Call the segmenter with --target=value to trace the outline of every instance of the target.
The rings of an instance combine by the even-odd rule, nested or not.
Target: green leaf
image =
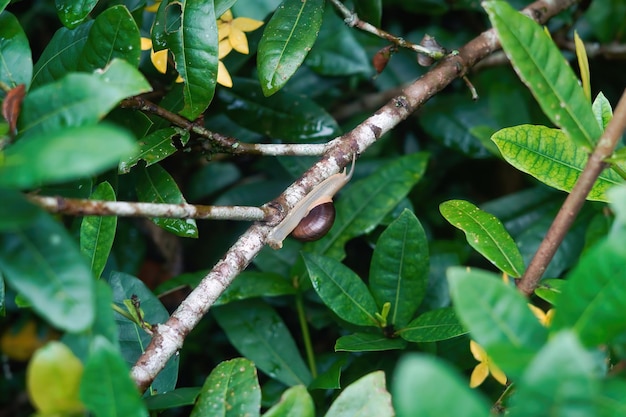
[[[100,173],[109,168],[118,164],[120,159],[133,152],[135,148],[135,139],[126,131],[116,126],[107,124],[95,125],[69,128],[50,132],[44,132],[28,135],[6,150],[4,164],[0,166],[0,186],[25,189],[37,187],[46,184],[65,182]]]
[[[41,213],[31,225],[19,228],[7,233],[0,234],[0,267],[9,285],[28,301],[34,310],[57,328],[74,332],[81,331],[92,325],[94,318],[94,282],[89,266],[64,227],[45,213]]]
[[[626,21],[622,18],[626,13],[626,4],[620,0],[599,0],[591,3],[589,8],[586,11],[584,17],[590,29],[595,35],[601,43],[622,42],[625,40],[626,26]]]
[[[79,25],[89,14],[98,2],[97,0],[55,0],[56,9],[60,20],[65,27],[72,29]]]
[[[187,203],[174,180],[163,168],[158,165],[153,165],[144,169],[138,170],[138,177],[136,187],[137,194],[140,201],[156,203],[185,204]],[[152,221],[160,227],[178,236],[198,238],[198,231],[195,219],[158,218],[153,218]]]
[[[197,397],[200,391],[201,387],[187,387],[185,388],[178,388],[168,392],[151,396],[145,399],[148,410],[153,411],[158,411],[173,408],[194,405]]]
[[[392,387],[392,395],[394,406],[398,417],[457,415],[467,417],[486,417],[490,415],[490,409],[487,402],[478,391],[472,391],[467,384],[450,366],[431,356],[413,353],[403,357],[397,364]],[[446,395],[441,395],[441,387],[445,387]]]
[[[560,296],[565,288],[569,285],[566,280],[558,279],[542,279],[535,290],[535,294],[542,299],[547,302],[554,306],[556,306]]]
[[[119,169],[119,173],[128,173],[140,160],[144,160],[147,166],[152,165],[164,159],[178,151],[175,142],[184,145],[189,141],[190,135],[189,131],[178,127],[170,127],[158,130],[142,138],[139,143],[140,149],[133,155],[120,162]]]
[[[391,402],[391,396],[386,388],[385,375],[384,371],[375,371],[360,378],[344,389],[335,400],[324,417],[346,417],[358,415],[361,416],[382,417],[395,415]]]
[[[595,121],[590,102],[586,98],[577,78],[558,48],[543,28],[528,17],[514,10],[507,2],[501,1],[485,2],[485,8],[496,31],[503,48],[519,76],[530,89],[543,111],[554,124],[562,128],[568,138],[581,148],[590,150],[603,132]]]
[[[22,193],[14,190],[0,188],[0,201],[3,201],[0,205],[0,232],[17,228],[21,228],[26,226],[33,222],[41,211],[38,207],[27,200]]]
[[[187,197],[191,201],[196,201],[206,197],[216,192],[237,182],[242,176],[240,171],[236,164],[232,162],[225,162],[213,161],[194,172],[187,182],[185,189]]]
[[[336,218],[333,226],[326,236],[318,241],[305,246],[306,250],[322,254],[341,261],[345,256],[344,246],[350,239],[372,231],[403,199],[422,176],[426,168],[428,155],[424,153],[415,153],[398,158],[380,168],[372,175],[347,187],[335,204],[336,210]]]
[[[311,253],[302,253],[312,283],[314,288],[324,303],[342,319],[354,324],[364,326],[379,326],[378,321],[374,315],[377,311],[376,302],[359,276],[350,269],[334,259]]]
[[[386,337],[382,334],[360,333],[356,333],[354,334],[340,337],[335,344],[335,351],[362,352],[397,350],[406,348],[407,344],[405,340],[397,338],[394,339]]]
[[[312,100],[301,96],[282,91],[268,98],[262,96],[258,82],[251,80],[239,78],[233,78],[233,88],[220,90],[219,97],[226,105],[226,114],[236,123],[257,133],[289,141],[318,141],[332,138],[340,134],[340,129],[336,121],[320,106]]]
[[[612,108],[610,103],[603,93],[599,92],[593,102],[592,107],[593,112],[596,119],[599,125],[604,130],[609,122],[612,118],[613,114]]]
[[[467,333],[466,329],[459,321],[452,307],[445,307],[428,311],[422,314],[408,324],[403,328],[397,331],[398,335],[404,339],[411,342],[432,342],[444,340],[459,336]]]
[[[99,14],[91,28],[85,45],[79,59],[78,69],[82,71],[90,71],[107,66],[113,59],[121,59],[136,68],[139,64],[141,54],[139,29],[128,9],[123,4],[109,8]]]
[[[288,388],[281,396],[280,402],[274,405],[262,415],[265,417],[286,417],[290,416],[307,417],[315,417],[315,409],[313,401],[305,386],[300,385]]]
[[[588,152],[584,149],[572,146],[566,135],[561,131],[543,126],[529,125],[522,125],[499,130],[492,137],[503,156],[509,163],[518,169],[531,175],[540,181],[554,188],[568,192],[572,190],[588,159]],[[624,183],[620,176],[610,170],[605,170],[600,175],[586,199],[597,201],[608,201],[605,194],[607,189],[614,185]],[[597,125],[595,119],[593,123]]]
[[[377,242],[371,262],[369,288],[380,309],[387,302],[391,302],[391,309],[387,321],[397,329],[405,326],[413,317],[425,295],[428,282],[429,259],[428,254],[428,242],[424,231],[419,221],[411,211],[405,209],[395,221],[382,233]]]
[[[382,7],[382,0],[359,0],[355,2],[356,11],[359,17],[363,20],[377,27],[381,27]]]
[[[463,231],[466,235],[468,243],[498,268],[509,275],[516,278],[521,276],[525,269],[524,262],[517,246],[499,219],[466,201],[460,200],[449,200],[440,205],[440,212],[449,223]]]
[[[318,368],[323,367],[323,369],[319,370],[318,376],[309,384],[308,388],[309,390],[318,389],[331,389],[335,390],[341,388],[341,379],[342,369],[346,364],[348,357],[346,354],[332,354],[330,363],[326,362],[325,366],[318,366]]]
[[[213,416],[217,417],[260,416],[261,392],[254,363],[244,358],[236,358],[219,364],[207,378],[201,390],[194,408],[191,413],[191,417]]]
[[[143,282],[131,275],[119,272],[113,272],[107,280],[113,292],[113,302],[125,310],[124,300],[129,300],[132,296],[136,296],[143,314],[143,320],[151,324],[164,323],[169,319],[169,314],[161,302]],[[116,313],[114,317],[118,328],[121,353],[128,366],[133,366],[151,340],[150,335],[135,323]],[[158,375],[153,382],[150,390],[159,393],[169,392],[175,388],[178,375],[179,356],[175,355],[169,359],[164,368]]]
[[[273,308],[259,300],[248,300],[232,303],[212,309],[213,314],[221,328],[225,331],[230,341],[240,353],[254,362],[256,366],[271,377],[289,386],[300,385],[307,385],[312,380],[311,375],[304,362],[289,331],[283,321]]]
[[[0,82],[12,88],[24,83],[27,88],[30,84],[33,70],[32,56],[28,40],[17,18],[12,14],[8,12],[0,12]]]
[[[63,27],[57,30],[54,35],[45,48],[35,65],[32,83],[32,89],[36,88],[49,83],[60,79],[72,71],[76,71],[80,55],[86,42],[93,21],[88,21],[78,26],[76,29],[72,30]]]
[[[218,38],[216,18],[214,13],[213,0],[203,0],[197,1],[186,0],[175,3],[182,7],[180,25],[166,35],[167,45],[174,56],[177,71],[184,80],[183,94],[184,98],[184,108],[180,111],[181,115],[191,120],[197,118],[208,106],[212,100],[215,90],[217,78],[218,52]]]
[[[345,25],[333,8],[328,7],[324,16],[320,32],[315,44],[306,58],[305,65],[321,75],[330,76],[345,76],[359,74],[365,76],[372,73],[373,69],[365,50],[355,37],[354,30]]]
[[[58,81],[44,86],[29,93],[24,100],[18,125],[19,135],[41,133],[49,134],[62,128],[83,126],[94,123],[101,119],[123,99],[127,97],[149,91],[151,88],[141,73],[126,62],[119,60],[115,60],[103,71],[99,71],[92,74],[78,73],[70,73]]]
[[[69,415],[76,413],[84,412],[84,407],[79,398],[79,387],[83,370],[83,366],[79,359],[75,357],[69,348],[59,341],[52,341],[36,351],[29,363],[26,373],[26,384],[29,399],[40,413],[46,415]]]
[[[539,322],[530,310],[524,297],[512,287],[505,284],[498,275],[474,269],[469,271],[461,267],[448,268],[447,275],[454,307],[460,320],[470,332],[473,339],[484,348],[502,370],[511,378],[519,376],[535,353],[540,349],[547,339],[547,331]]]
[[[86,216],[82,219],[80,231],[80,248],[82,253],[90,260],[93,277],[100,278],[105,266],[113,244],[117,222],[117,217],[113,216]],[[103,182],[95,189],[90,198],[93,200],[115,201],[115,193],[109,182]]]
[[[213,305],[221,305],[245,299],[259,297],[267,297],[296,294],[296,290],[292,284],[281,275],[269,272],[259,272],[245,271],[240,273],[230,286],[224,291]]]
[[[512,397],[509,413],[510,417],[533,416],[594,416],[599,415],[594,401],[598,398],[599,390],[599,384],[595,377],[597,374],[596,361],[591,353],[584,350],[574,334],[570,332],[560,332],[550,339],[528,366],[521,379],[516,384],[516,394]]]
[[[295,73],[302,63],[316,40],[321,26],[324,7],[324,0],[284,0],[272,17],[264,30],[258,49],[258,57],[257,66],[261,87],[265,96],[269,96],[280,90]]]
[[[557,299],[558,305],[554,318],[553,327],[554,331],[571,328],[577,333],[582,343],[586,346],[595,346],[609,342],[615,337],[626,330],[626,323],[624,319],[624,312],[626,308],[626,272],[623,267],[626,260],[626,249],[622,243],[626,233],[622,232],[619,240],[605,239],[587,251],[582,257],[579,264],[568,275],[567,284],[562,293]]]
[[[86,363],[80,387],[80,397],[86,407],[98,417],[115,417],[119,416],[138,417],[148,416],[148,412],[130,375],[130,370],[117,349],[105,338],[101,336],[96,336],[92,344],[89,356]]]

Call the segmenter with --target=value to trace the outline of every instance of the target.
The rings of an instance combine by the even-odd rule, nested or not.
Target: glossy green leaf
[[[505,159],[516,168],[533,176],[542,182],[554,188],[568,192],[572,190],[588,159],[588,152],[584,149],[573,146],[565,134],[561,131],[543,126],[531,125],[521,125],[500,130],[493,135],[492,139],[496,144]],[[587,200],[606,201],[606,190],[612,186],[623,182],[620,176],[610,170],[605,170],[601,174],[587,197]],[[598,125],[594,118],[593,124]]]
[[[93,21],[88,21],[78,26],[76,29],[72,30],[63,27],[57,30],[52,38],[46,46],[40,57],[34,67],[33,73],[32,88],[39,87],[43,85],[60,79],[72,71],[76,71],[80,55],[86,42]]]
[[[496,31],[503,48],[519,76],[530,89],[543,111],[555,125],[561,127],[569,140],[588,151],[598,140],[602,132],[599,125],[595,121],[590,102],[586,98],[577,78],[569,64],[565,61],[561,52],[541,26],[528,17],[514,10],[506,1],[485,2],[485,8]]]
[[[345,76],[359,74],[366,76],[372,73],[373,69],[368,56],[364,48],[356,39],[354,30],[346,25],[334,10],[328,6],[323,21],[317,40],[305,60],[305,65],[319,74],[327,76]]]
[[[372,231],[397,205],[420,179],[425,171],[428,159],[428,155],[424,153],[416,153],[397,158],[378,169],[375,173],[364,179],[346,187],[345,190],[335,202],[336,212],[335,223],[326,236],[318,241],[305,246],[306,250],[323,254],[329,257],[340,260],[345,257],[344,246],[350,239]]]
[[[4,155],[4,164],[0,164],[0,186],[25,189],[32,188],[47,184],[64,182],[100,173],[106,169],[117,165],[120,159],[133,152],[135,148],[135,139],[127,132],[114,125],[104,124],[69,128],[52,132],[32,134],[22,139],[7,149]]]
[[[165,409],[194,405],[201,389],[201,387],[186,387],[184,388],[178,388],[168,392],[150,396],[144,400],[149,411],[154,411],[167,410]]]
[[[294,74],[300,66],[316,40],[321,26],[324,7],[324,0],[284,0],[272,17],[264,30],[258,49],[257,67],[261,86],[264,95],[269,96],[281,89]]]
[[[17,18],[12,14],[8,12],[0,12],[0,82],[11,88],[12,88],[24,83],[27,88],[30,84],[33,71],[33,67],[32,56],[28,40]]]
[[[35,220],[37,216],[41,211],[37,206],[27,200],[22,193],[14,190],[0,188],[0,201],[3,201],[0,205],[0,232],[17,228],[25,227]]]
[[[148,416],[148,412],[130,375],[130,369],[124,361],[119,352],[107,339],[101,336],[96,336],[92,344],[81,382],[80,391],[80,397],[86,407],[98,417],[115,417],[119,416],[138,417]]]
[[[555,331],[571,327],[578,335],[582,343],[586,346],[594,346],[610,342],[614,337],[626,330],[626,323],[623,318],[626,310],[626,272],[623,267],[626,257],[626,249],[622,243],[626,233],[622,232],[619,239],[613,240],[605,239],[584,253],[578,265],[568,275],[567,284],[562,293],[557,299],[558,305],[554,319],[553,326]]]
[[[358,415],[361,416],[382,417],[395,415],[391,402],[391,394],[386,390],[385,375],[384,371],[375,371],[360,378],[345,388],[334,401],[325,415],[325,417],[346,417]]]
[[[509,413],[510,417],[533,416],[594,416],[599,415],[594,402],[599,392],[599,385],[596,379],[597,372],[596,361],[591,353],[584,350],[576,336],[570,332],[562,332],[553,336],[528,366],[521,379],[516,384],[516,395],[512,397]]]
[[[599,0],[591,3],[589,8],[585,11],[585,19],[589,25],[589,28],[595,35],[601,43],[622,42],[626,39],[626,21],[622,18],[626,13],[626,3],[620,0]]]
[[[78,69],[82,71],[90,71],[107,66],[113,59],[123,59],[134,67],[138,66],[141,54],[139,29],[128,9],[124,6],[119,5],[108,8],[97,17],[89,32],[87,40],[79,59]]]
[[[215,16],[218,18],[222,16],[222,14],[223,14],[235,4],[237,0],[214,0]]]
[[[170,127],[158,130],[142,138],[139,142],[139,150],[133,155],[120,162],[119,169],[119,173],[128,173],[140,160],[144,160],[147,166],[152,165],[164,159],[178,151],[177,144],[186,145],[189,140],[190,134],[188,130],[176,127]]]
[[[236,358],[219,364],[206,379],[198,397],[196,404],[191,413],[191,417],[201,417],[210,415],[215,417],[260,416],[261,392],[254,363],[244,358]]]
[[[140,303],[144,321],[152,324],[165,323],[169,318],[169,314],[161,302],[143,282],[131,275],[119,272],[113,272],[107,280],[113,292],[113,303],[125,310],[124,300],[128,300],[134,295]],[[116,313],[114,317],[117,325],[122,356],[129,367],[133,366],[151,340],[151,336],[135,323]],[[150,390],[159,393],[169,392],[175,388],[178,376],[179,356],[174,354],[167,362],[164,368],[153,381]]]
[[[140,201],[156,203],[185,204],[186,202],[175,181],[163,168],[158,165],[153,165],[144,169],[138,170],[138,177],[136,187],[138,197]],[[152,219],[152,221],[157,225],[178,236],[198,238],[198,231],[196,223],[194,219],[156,218]]]
[[[360,352],[383,351],[404,349],[407,345],[406,340],[395,338],[394,339],[383,336],[381,333],[377,334],[363,333],[356,333],[351,335],[341,336],[336,342],[334,347],[335,351]]]
[[[359,276],[349,268],[334,259],[311,253],[304,253],[303,257],[312,283],[314,288],[324,303],[342,319],[354,324],[364,326],[379,326],[378,321],[374,315],[378,310],[376,303],[368,289]]]
[[[460,323],[454,310],[450,307],[446,307],[428,311],[422,314],[408,324],[403,328],[398,330],[398,334],[404,339],[411,342],[432,342],[444,340],[459,336],[467,333],[465,327]]]
[[[554,306],[556,306],[560,296],[565,288],[569,285],[568,281],[560,279],[542,279],[535,290],[535,294],[542,299],[547,302]]]
[[[336,121],[320,106],[310,99],[283,91],[271,97],[267,98],[262,95],[258,82],[246,79],[233,78],[233,88],[220,91],[219,98],[226,104],[226,114],[236,123],[255,132],[288,141],[307,141],[328,139],[334,137],[340,133],[340,129]]]
[[[231,284],[220,296],[213,305],[220,305],[235,301],[251,298],[260,297],[267,297],[296,294],[296,290],[293,285],[281,275],[268,272],[262,272],[244,271],[238,275],[236,279]]]
[[[221,162],[215,161],[206,165],[195,172],[187,182],[185,190],[185,194],[190,201],[196,201],[206,197],[224,188],[233,184],[241,178],[241,172],[234,162]]]
[[[80,231],[80,247],[81,251],[90,262],[93,275],[97,278],[100,278],[106,264],[114,240],[117,221],[117,217],[113,216],[86,216],[82,219]],[[109,182],[104,182],[99,184],[90,197],[93,200],[115,201],[115,193]]]
[[[56,9],[60,20],[65,27],[72,29],[79,25],[90,13],[97,3],[97,0],[55,0]]]
[[[232,303],[212,309],[213,315],[232,343],[240,353],[254,362],[257,367],[271,377],[289,386],[300,385],[308,385],[312,378],[310,373],[305,364],[288,329],[283,321],[273,308],[259,300],[248,300]]]
[[[348,354],[338,354],[332,353],[332,362],[322,369],[318,369],[318,375],[308,386],[308,390],[319,389],[337,389],[341,388],[341,381],[342,369],[346,364],[348,358]],[[318,368],[322,367],[318,365]]]
[[[607,416],[617,416],[626,415],[626,399],[623,394],[626,390],[626,380],[616,378],[606,379],[598,402],[600,411],[598,415]]]
[[[297,386],[291,387],[282,394],[279,402],[273,406],[263,414],[263,417],[286,417],[290,416],[307,417],[315,417],[315,409],[313,401],[305,386],[299,385]]]
[[[448,268],[447,275],[454,307],[460,320],[470,332],[472,339],[482,346],[504,372],[511,378],[519,376],[533,356],[547,340],[547,331],[539,322],[530,310],[524,297],[513,288],[505,284],[498,275],[475,269],[470,270],[460,267]]]
[[[94,282],[90,269],[76,245],[63,226],[46,214],[42,212],[32,224],[0,235],[0,267],[9,285],[28,301],[34,310],[56,327],[69,331],[81,331],[92,325],[94,318]]]
[[[120,60],[114,60],[104,71],[91,74],[79,73],[70,73],[58,81],[44,86],[28,94],[24,100],[18,125],[18,129],[21,135],[27,134],[44,133],[49,134],[62,128],[83,126],[94,123],[101,119],[116,105],[124,98],[144,92],[150,91],[151,87],[140,72],[129,64]]]
[[[79,359],[75,357],[69,348],[59,341],[52,341],[36,351],[28,365],[26,373],[26,384],[29,399],[40,413],[46,415],[69,415],[76,413],[84,412],[84,407],[79,398],[79,387],[83,373],[83,366]]]
[[[114,319],[114,313],[111,307],[113,301],[111,287],[103,280],[97,280],[95,284],[95,319],[91,327],[79,333],[65,333],[62,338],[62,342],[66,344],[83,363],[88,358],[92,342],[96,336],[102,336],[115,346],[119,346],[118,329]]]
[[[392,384],[392,395],[394,407],[398,417],[430,416],[455,415],[469,417],[486,417],[490,415],[490,409],[489,405],[479,392],[471,390],[466,382],[448,365],[436,358],[422,354],[413,353],[403,357],[397,365]],[[441,395],[441,387],[445,387],[446,395]]]
[[[609,122],[612,118],[613,114],[612,108],[610,103],[603,93],[599,92],[593,102],[592,107],[593,112],[596,119],[599,125],[604,130]]]
[[[429,258],[428,253],[428,242],[424,231],[419,221],[411,211],[405,209],[395,221],[382,233],[377,242],[372,259],[370,271],[369,288],[380,310],[386,302],[391,302],[391,309],[386,321],[397,329],[405,326],[413,317],[424,297],[428,281]]]
[[[509,275],[516,278],[521,276],[525,268],[522,257],[515,242],[499,220],[494,216],[463,200],[451,200],[443,203],[439,207],[442,215],[449,223],[463,231],[466,235],[468,243],[498,268]]]
[[[216,18],[213,5],[213,0],[202,0],[198,1],[186,0],[178,4],[181,9],[180,26],[172,29],[166,36],[168,49],[173,53],[178,73],[184,80],[183,94],[184,98],[184,107],[179,113],[190,120],[195,119],[206,109],[213,98],[216,86],[218,58],[218,38]]]

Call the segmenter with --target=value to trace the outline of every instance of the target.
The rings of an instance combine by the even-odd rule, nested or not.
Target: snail
[[[294,238],[303,241],[312,241],[320,239],[329,231],[333,224],[335,217],[335,210],[332,198],[338,191],[350,181],[354,170],[355,156],[353,155],[352,165],[349,172],[345,169],[341,172],[333,175],[326,179],[316,186],[300,201],[296,204],[291,212],[276,226],[267,239],[268,244],[275,249],[281,248],[283,240],[291,233]]]

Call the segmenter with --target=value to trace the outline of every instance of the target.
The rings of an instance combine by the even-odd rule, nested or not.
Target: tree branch
[[[626,127],[626,90],[625,90],[605,131],[587,162],[573,189],[564,202],[536,253],[523,276],[517,283],[519,290],[527,296],[532,294],[551,260],[559,247],[585,201],[588,194],[599,176],[608,165],[605,161],[612,154]]]
[[[128,217],[149,217],[193,219],[233,220],[248,221],[259,221],[275,215],[274,210],[267,206],[262,208],[246,206],[214,206],[183,204],[170,204],[95,200],[29,195],[29,200],[52,213],[59,213],[73,215],[119,216]]]
[[[166,323],[156,326],[155,336],[132,369],[132,376],[140,389],[145,391],[165,365],[168,359],[181,348],[185,337],[196,325],[219,296],[251,261],[262,248],[271,229],[292,209],[294,205],[316,185],[329,176],[338,172],[351,161],[353,153],[361,153],[455,79],[462,76],[477,62],[500,47],[495,33],[492,29],[483,33],[460,49],[458,55],[445,57],[431,70],[404,90],[353,130],[329,143],[323,157],[269,205],[278,209],[279,215],[275,216],[267,223],[257,223],[251,226],[227,252],[212,270],[179,306]],[[575,0],[540,0],[527,7],[524,12],[543,24],[547,19],[574,4]]]

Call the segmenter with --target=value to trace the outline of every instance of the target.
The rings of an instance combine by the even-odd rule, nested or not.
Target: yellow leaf
[[[588,59],[585,47],[583,42],[575,30],[574,35],[576,53],[580,70],[582,84],[584,93],[588,100],[591,102],[590,72]]]
[[[60,342],[53,341],[36,351],[28,365],[26,375],[26,382],[28,394],[32,403],[41,414],[50,414],[65,415],[82,411],[84,407],[79,398],[79,386],[83,371],[83,365],[67,346]]]
[[[229,88],[233,86],[232,80],[224,64],[220,61],[218,61],[218,70],[217,81],[219,84]]]
[[[141,50],[150,50],[152,47],[152,42],[150,38],[142,37],[140,38],[141,42]]]

